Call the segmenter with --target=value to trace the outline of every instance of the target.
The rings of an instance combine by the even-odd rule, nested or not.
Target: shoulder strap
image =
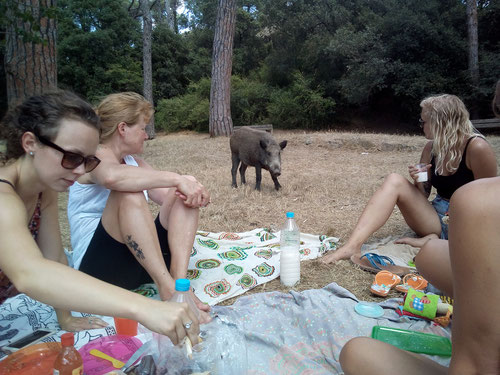
[[[15,189],[15,186],[9,181],[4,179],[0,179],[0,183],[1,182],[5,183],[9,185],[14,189]]]

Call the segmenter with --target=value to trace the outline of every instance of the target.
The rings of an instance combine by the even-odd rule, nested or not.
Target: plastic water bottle
[[[281,251],[280,264],[280,279],[282,284],[290,287],[296,285],[300,280],[300,231],[294,219],[294,212],[287,212],[286,215],[287,219],[280,233],[280,247]]]
[[[55,360],[53,368],[53,375],[83,375],[83,363],[82,358],[79,352],[75,349],[74,344],[74,334],[70,332],[62,334],[61,339],[62,348]]]
[[[200,312],[190,294],[189,295],[190,285],[190,280],[186,279],[177,279],[175,283],[175,291],[173,295],[169,301],[172,302],[187,303],[199,320]]]

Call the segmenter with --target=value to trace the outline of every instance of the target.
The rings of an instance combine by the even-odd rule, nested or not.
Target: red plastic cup
[[[124,318],[114,317],[115,326],[117,333],[117,334],[121,335],[132,336],[136,336],[138,332],[138,322],[130,319]]]

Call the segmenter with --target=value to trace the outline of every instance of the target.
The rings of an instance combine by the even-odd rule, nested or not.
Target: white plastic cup
[[[427,164],[416,164],[416,166],[415,166],[419,171],[417,176],[417,182],[424,182],[428,181],[428,174],[427,167],[426,169]]]

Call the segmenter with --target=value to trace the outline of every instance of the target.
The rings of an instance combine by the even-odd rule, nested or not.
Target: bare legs
[[[500,259],[499,255],[500,243],[500,232],[499,228],[500,218],[500,177],[477,180],[464,186],[453,195],[450,205],[449,244],[453,281],[454,303],[453,330],[453,355],[450,367],[450,374],[498,374],[500,367],[500,290],[498,286],[500,282]]]
[[[500,177],[477,180],[462,187],[453,195],[450,205],[449,243],[454,297],[454,311],[452,331],[453,352],[449,371],[425,358],[369,338],[356,338],[348,342],[341,351],[340,364],[347,375],[371,373],[388,375],[404,373],[415,374],[497,374],[500,367],[500,305],[500,290],[497,286],[500,282],[500,260],[498,252],[500,247],[500,232],[497,227],[500,220]]]
[[[448,240],[434,239],[425,243],[415,258],[415,264],[419,273],[433,285],[447,295],[453,298],[452,272],[449,251]]]
[[[360,253],[362,244],[377,230],[384,225],[392,213],[395,206],[398,206],[405,220],[412,230],[422,237],[431,234],[439,235],[441,231],[441,225],[437,214],[427,199],[417,188],[401,175],[393,173],[387,176],[382,185],[370,199],[346,244],[336,251],[321,258],[324,263],[330,263],[342,259],[349,259],[353,254]]]
[[[174,189],[162,189],[163,200],[160,210],[160,222],[168,231],[168,239],[171,256],[170,274],[165,264],[161,250],[155,225],[146,200],[142,192],[136,193],[127,193],[112,191],[109,197],[102,217],[103,225],[109,235],[118,241],[125,243],[137,260],[145,269],[158,287],[161,300],[168,300],[172,295],[175,289],[175,279],[186,277],[188,264],[198,224],[198,209],[190,208],[184,205],[182,200],[176,196]],[[205,322],[209,320],[208,312],[210,307],[204,304],[191,292],[194,300],[201,311],[200,322]]]

